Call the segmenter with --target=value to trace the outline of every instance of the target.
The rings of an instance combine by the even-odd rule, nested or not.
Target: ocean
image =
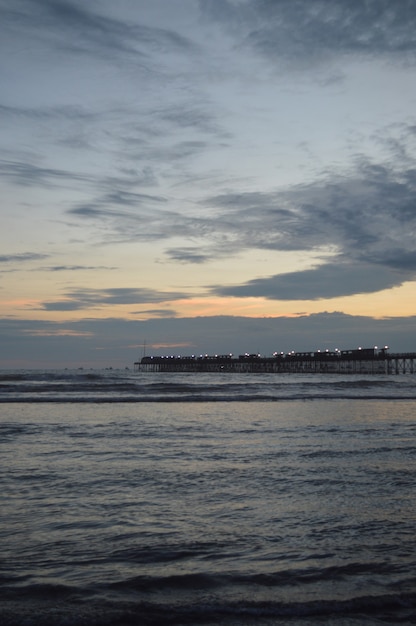
[[[0,622],[1,626],[256,625],[318,626],[407,625],[416,624],[416,376],[388,376],[200,373],[137,373],[130,370],[81,370],[51,371],[0,371]]]

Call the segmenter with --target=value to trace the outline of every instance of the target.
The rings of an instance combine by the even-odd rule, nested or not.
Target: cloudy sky
[[[392,351],[416,351],[416,2],[412,0],[87,0],[0,0],[0,302],[0,367],[96,365],[130,366],[146,344],[148,354],[174,354],[317,349],[388,344]]]

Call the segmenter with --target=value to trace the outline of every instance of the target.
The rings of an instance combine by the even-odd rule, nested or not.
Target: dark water
[[[379,377],[227,374],[136,374],[130,371],[0,372],[0,625],[90,626],[144,624],[303,625],[416,624],[416,376]]]

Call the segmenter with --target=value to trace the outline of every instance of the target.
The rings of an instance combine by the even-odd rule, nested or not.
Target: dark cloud
[[[390,267],[399,271],[408,272],[415,276],[416,274],[416,251],[407,251],[400,248],[393,248],[385,253],[374,257],[372,260],[380,265]]]
[[[121,190],[117,189],[105,195],[103,199],[103,202],[110,204],[133,206],[137,206],[146,203],[150,202],[161,203],[166,203],[166,198],[159,196],[152,195],[140,193],[136,193],[128,192]]]
[[[182,299],[189,299],[189,294],[178,292],[164,292],[143,288],[123,288],[89,289],[85,288],[68,292],[63,295],[64,300],[43,302],[42,309],[49,311],[62,311],[79,310],[98,307],[119,305],[159,303]]]
[[[73,311],[78,310],[84,308],[85,305],[80,302],[81,301],[58,301],[44,302],[41,308],[46,311]]]
[[[147,309],[139,311],[133,311],[132,314],[139,316],[146,317],[155,318],[172,318],[176,317],[176,310],[168,308],[170,309]]]
[[[201,11],[212,19],[228,27],[235,36],[239,36],[241,44],[248,45],[279,66],[287,62],[305,67],[312,64],[331,63],[338,60],[345,62],[346,57],[380,57],[401,62],[414,62],[416,58],[416,6],[413,0],[402,0],[395,2],[388,0],[296,0],[250,0],[236,3],[229,0],[201,0]]]
[[[349,264],[351,265],[334,264],[330,263],[314,269],[277,275],[266,278],[251,280],[244,284],[230,287],[220,286],[212,288],[215,295],[241,297],[262,297],[275,300],[318,300],[364,293],[372,293],[400,285],[405,279],[403,275],[397,275],[390,271],[380,271],[380,267]],[[409,279],[413,278],[410,273]],[[416,272],[412,275],[416,276]]]
[[[0,254],[0,263],[30,262],[33,261],[42,260],[50,256],[47,254],[35,253],[27,252],[29,253],[11,254]]]

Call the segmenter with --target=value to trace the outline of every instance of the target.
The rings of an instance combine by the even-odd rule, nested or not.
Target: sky
[[[87,0],[0,0],[0,367],[129,367],[144,354],[201,354],[258,352],[266,356],[278,351],[388,346],[391,352],[416,352],[416,1],[410,0]]]

